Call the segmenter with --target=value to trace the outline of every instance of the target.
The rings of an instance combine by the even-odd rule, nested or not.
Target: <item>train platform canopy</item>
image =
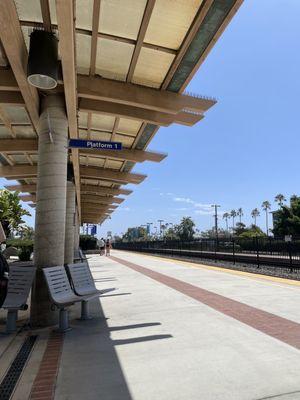
[[[136,163],[147,161],[160,162],[166,155],[147,150],[148,145],[160,126],[168,126],[174,123],[192,126],[203,118],[205,112],[215,104],[215,99],[185,93],[186,87],[241,4],[242,0],[78,0],[0,0],[0,176],[19,181],[18,185],[8,185],[9,190],[19,190],[21,199],[35,206],[37,178],[39,121],[42,99],[50,93],[61,94],[64,98],[68,121],[69,138],[121,142],[123,150],[69,149],[69,161],[73,166],[78,211],[81,222],[102,223],[125,199],[117,196],[132,193],[122,185],[139,184],[145,179],[145,175],[131,172]],[[35,30],[52,31],[58,39],[58,51],[60,63],[60,72],[56,88],[48,91],[35,88],[27,80],[27,65],[30,34]]]

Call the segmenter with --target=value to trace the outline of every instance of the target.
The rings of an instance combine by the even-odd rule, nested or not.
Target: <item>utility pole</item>
[[[158,220],[159,224],[159,229],[160,235],[161,237],[162,231],[161,232],[162,222],[164,222],[164,220]]]
[[[221,206],[219,205],[215,204],[210,206],[213,207],[215,211],[214,217],[215,219],[215,231],[217,242],[218,240],[218,208]]]

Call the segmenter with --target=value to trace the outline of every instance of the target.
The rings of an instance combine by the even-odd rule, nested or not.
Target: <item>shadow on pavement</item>
[[[91,302],[90,307],[91,315],[97,316],[92,320],[81,322],[72,319],[78,316],[79,310],[75,306],[71,316],[71,324],[74,329],[66,334],[64,344],[57,384],[55,395],[55,400],[61,400],[70,399],[75,400],[79,399],[92,400],[100,399],[111,400],[133,400],[125,377],[123,371],[115,346],[165,339],[173,337],[170,335],[152,335],[114,340],[111,337],[111,332],[150,327],[162,325],[158,322],[109,327],[101,305],[100,300]]]

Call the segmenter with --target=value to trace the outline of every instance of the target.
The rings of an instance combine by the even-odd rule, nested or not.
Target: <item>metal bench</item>
[[[89,267],[87,262],[81,262],[83,263],[69,264],[67,266],[72,283],[74,291],[78,296],[86,296],[86,299],[83,299],[81,303],[81,318],[79,319],[85,320],[90,318],[88,310],[88,301],[94,298],[99,296],[108,290],[99,291],[96,287]]]
[[[74,262],[80,262],[80,263],[85,261],[86,260],[86,256],[85,255],[80,248],[75,252],[74,257]]]
[[[43,271],[46,281],[51,299],[55,305],[59,310],[59,326],[58,331],[65,332],[70,329],[68,321],[68,313],[66,307],[70,306],[77,302],[84,300],[82,297],[76,295],[71,288],[65,268],[62,266],[52,267],[44,268]]]
[[[28,307],[26,303],[33,281],[35,274],[35,270],[36,270],[34,266],[10,266],[9,273],[8,287],[7,291],[7,295],[4,302],[2,307],[7,310],[6,333],[10,333],[16,331],[16,325],[18,314],[18,310],[26,310]]]

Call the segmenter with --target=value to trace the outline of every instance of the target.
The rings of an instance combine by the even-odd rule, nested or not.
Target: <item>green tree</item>
[[[230,214],[227,212],[226,211],[223,215],[223,219],[225,219],[226,225],[226,231],[228,231],[228,219],[230,218]]]
[[[266,234],[257,226],[253,224],[249,227],[245,228],[244,232],[242,232],[239,236],[239,238],[245,238],[262,237],[266,237]]]
[[[271,210],[271,205],[269,201],[264,201],[262,204],[262,208],[265,212],[266,216],[266,231],[267,235],[269,234],[268,219],[268,215],[270,208]]]
[[[18,192],[11,192],[3,188],[0,192],[0,219],[4,230],[7,237],[10,237],[14,232],[18,232],[21,226],[25,221],[21,218],[24,216],[30,216],[31,214],[21,206],[19,197],[18,196]]]
[[[274,235],[278,236],[291,235],[300,235],[300,197],[293,195],[290,200],[290,206],[282,205],[280,209],[274,212],[273,222],[274,228],[273,226],[273,231]]]
[[[140,241],[147,240],[147,229],[144,227],[140,226],[138,227],[134,227],[128,228],[126,233],[123,235],[122,240],[131,242],[134,241]]]
[[[293,202],[298,200],[298,196],[294,194],[290,197],[290,204],[294,203]]]
[[[180,237],[176,234],[175,230],[176,229],[172,227],[168,229],[164,232],[164,239],[167,240],[178,240],[179,238]]]
[[[21,239],[26,239],[33,240],[34,238],[34,229],[25,224],[26,225],[21,225],[19,229],[18,230],[18,235],[19,235]]]
[[[215,228],[212,228],[201,232],[201,237],[204,238],[216,238],[216,232]],[[220,238],[228,236],[228,231],[224,230],[226,229],[218,228],[218,238]]]
[[[176,225],[174,228],[176,234],[180,239],[181,240],[192,240],[195,233],[194,226],[195,228],[195,224],[191,217],[183,217],[180,223],[181,224]]]
[[[260,213],[258,209],[256,208],[252,210],[251,215],[254,220],[254,224],[256,227],[256,221],[258,216],[259,218],[260,214]]]
[[[284,202],[286,201],[286,199],[284,195],[282,194],[278,194],[274,197],[276,198],[274,199],[276,203],[278,203],[279,206],[282,207]]]
[[[242,216],[245,215],[243,213],[243,209],[241,208],[240,207],[237,211],[237,215],[239,218],[239,223],[242,223],[241,218],[242,220]]]
[[[234,234],[237,236],[241,235],[242,233],[246,232],[246,225],[243,223],[242,222],[238,222],[236,225],[236,226],[234,230]]]

